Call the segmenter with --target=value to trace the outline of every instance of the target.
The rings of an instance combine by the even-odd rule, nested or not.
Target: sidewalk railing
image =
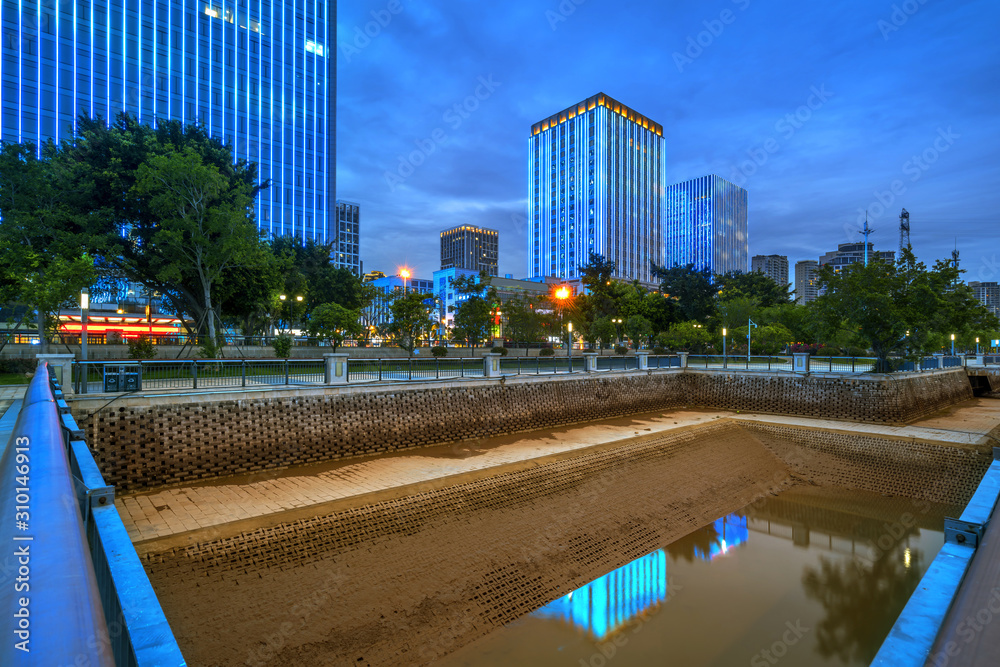
[[[73,362],[73,386],[76,393],[117,393],[156,390],[190,390],[320,385],[338,382],[325,372],[326,359],[282,359],[236,360],[224,359],[99,361]],[[582,356],[499,357],[496,371],[488,374],[482,357],[421,357],[377,359],[349,358],[343,355],[347,375],[338,379],[352,383],[420,381],[507,375],[551,375],[586,372],[587,362]],[[760,356],[685,355],[662,355],[645,355],[645,368],[637,355],[592,355],[595,372],[620,372],[677,368],[780,373],[802,372],[802,367],[794,368],[793,357],[784,355]],[[862,374],[876,371],[876,359],[869,357],[810,357],[807,370],[812,373]],[[918,362],[899,362],[898,371],[923,371],[956,366],[964,360],[958,357],[929,357]]]
[[[31,578],[29,586],[16,589],[13,584],[0,588],[0,608],[5,618],[15,620],[31,653],[22,653],[12,638],[0,644],[0,665],[20,664],[29,655],[31,664],[73,664],[135,666],[178,666],[186,664],[114,503],[114,487],[107,486],[57,385],[49,376],[48,364],[42,364],[27,388],[21,411],[0,463],[0,511],[6,519],[0,523],[0,541],[13,553],[18,553],[23,576]]]

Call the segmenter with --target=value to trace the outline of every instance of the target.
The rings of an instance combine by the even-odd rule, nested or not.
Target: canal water
[[[943,542],[943,516],[958,516],[961,508],[860,492],[810,487],[790,490],[718,519],[690,535],[608,573],[437,662],[444,666],[625,666],[678,665],[686,666],[868,665]]]

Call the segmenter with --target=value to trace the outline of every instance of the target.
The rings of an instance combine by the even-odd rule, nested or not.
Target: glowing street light
[[[727,328],[723,327],[722,331],[723,339],[723,369],[727,368],[727,361],[726,354],[727,356],[726,348]]]
[[[954,356],[955,352],[955,338],[956,338],[955,334],[951,334],[950,339],[951,337],[951,355]]]
[[[403,281],[403,290],[404,296],[406,293],[406,281],[411,277],[411,273],[408,269],[404,267],[399,271],[399,275]]]

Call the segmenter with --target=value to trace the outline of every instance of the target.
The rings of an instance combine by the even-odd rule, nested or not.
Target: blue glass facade
[[[333,241],[335,218],[336,1],[332,0],[296,0],[282,3],[259,0],[168,0],[3,0],[0,22],[2,53],[0,60],[0,137],[7,141],[42,143],[50,138],[58,142],[72,135],[79,114],[108,119],[127,111],[144,123],[164,119],[203,123],[210,133],[231,146],[236,158],[258,162],[261,180],[272,179],[272,187],[262,192],[255,207],[259,226],[270,234]]]
[[[616,262],[616,278],[653,283],[650,262],[662,263],[661,223],[662,189],[665,165],[665,145],[662,126],[601,93],[533,125],[528,145],[528,274],[530,278],[554,276],[569,280],[579,277],[579,266],[588,263],[590,251]]]
[[[733,271],[746,272],[748,267],[747,191],[715,175],[708,175],[666,187],[664,202],[664,240],[663,257],[665,266],[694,264],[697,269],[709,269],[714,275]]]

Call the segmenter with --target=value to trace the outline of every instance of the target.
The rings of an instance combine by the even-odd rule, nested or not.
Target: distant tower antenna
[[[952,258],[953,264],[956,269],[959,269],[959,251],[957,247],[957,236],[955,242],[955,247],[952,253]]]
[[[866,213],[865,226],[859,233],[863,234],[865,239],[864,250],[864,265],[867,267],[869,263],[869,247],[868,238],[875,230],[869,227],[867,216],[867,210]]]
[[[902,257],[903,250],[910,246],[910,223],[909,214],[907,210],[903,208],[899,218],[900,222],[899,227],[899,251],[898,258]]]

